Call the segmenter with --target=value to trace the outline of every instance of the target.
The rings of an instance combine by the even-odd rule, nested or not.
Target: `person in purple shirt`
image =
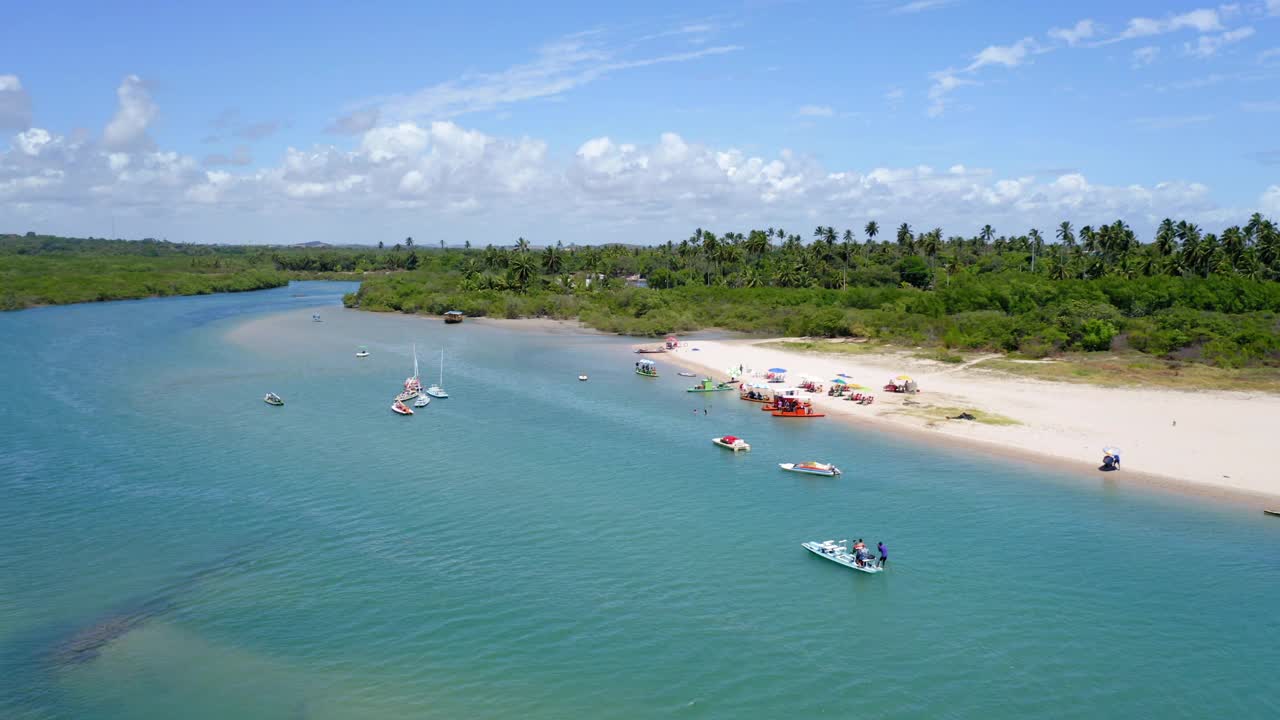
[[[878,562],[878,566],[882,568],[884,567],[888,560],[887,553],[887,549],[882,541],[877,543],[877,547],[880,555]]]

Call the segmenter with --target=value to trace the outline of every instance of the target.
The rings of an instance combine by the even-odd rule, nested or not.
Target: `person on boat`
[[[877,545],[877,548],[880,555],[878,562],[878,567],[883,568],[887,562],[888,559],[887,554],[887,549],[883,542],[879,541]]]

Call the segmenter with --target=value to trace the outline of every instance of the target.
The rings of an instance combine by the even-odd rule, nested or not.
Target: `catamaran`
[[[810,461],[799,463],[782,463],[778,465],[782,470],[792,472],[825,476],[830,477],[838,476],[842,474],[841,470],[832,464]]]
[[[443,388],[443,369],[444,351],[442,348],[441,352],[439,384],[433,384],[425,391],[427,395],[438,398],[449,398],[448,394]]]
[[[802,547],[820,557],[864,573],[873,574],[882,572],[883,568],[878,566],[872,555],[864,550],[860,557],[848,549],[848,540],[827,540],[822,542],[813,541],[802,543]]]

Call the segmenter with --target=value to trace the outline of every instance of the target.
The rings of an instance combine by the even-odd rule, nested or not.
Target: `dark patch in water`
[[[62,633],[60,639],[54,643],[47,656],[55,667],[75,666],[95,660],[107,645],[154,620],[171,612],[177,607],[176,598],[192,589],[210,576],[231,570],[246,563],[251,547],[243,546],[216,561],[199,567],[188,575],[150,595],[125,603],[88,625],[78,627],[68,634]]]

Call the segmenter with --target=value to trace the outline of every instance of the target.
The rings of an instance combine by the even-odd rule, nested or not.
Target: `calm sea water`
[[[48,308],[0,316],[0,718],[776,718],[1275,717],[1280,714],[1280,523],[1255,512],[1140,491],[817,422],[778,422],[733,397],[687,395],[670,365],[658,381],[635,377],[625,340],[567,334],[538,334],[345,311],[338,306],[345,284],[306,283],[259,293]],[[879,576],[857,575],[805,553],[802,540],[850,537],[888,542],[892,570]],[[430,380],[443,346],[450,397],[407,419],[389,413],[390,399],[410,368],[413,341]],[[834,460],[847,470],[837,481],[780,473],[775,463],[810,458]],[[708,442],[726,431],[748,437],[755,451],[734,457]],[[261,403],[268,389],[286,397],[284,409]],[[362,343],[373,357],[352,357]]]

